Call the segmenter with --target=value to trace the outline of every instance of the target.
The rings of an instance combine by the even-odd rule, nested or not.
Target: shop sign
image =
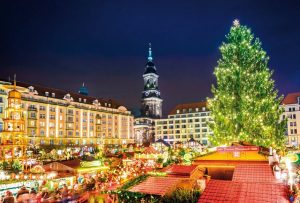
[[[80,162],[80,166],[83,168],[96,167],[102,166],[102,164],[100,160],[96,160],[94,161],[84,161]]]
[[[259,151],[259,147],[255,146],[231,146],[229,147],[217,147],[217,151],[220,152],[229,152],[240,151],[238,152],[245,151]]]

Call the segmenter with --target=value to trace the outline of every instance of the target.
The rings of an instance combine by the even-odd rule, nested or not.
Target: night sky
[[[148,42],[152,43],[154,59],[160,77],[159,84],[164,101],[163,106],[164,117],[176,104],[204,100],[210,95],[211,85],[214,81],[213,71],[220,56],[218,48],[228,32],[234,19],[238,18],[242,24],[248,25],[257,37],[261,39],[263,46],[270,58],[270,68],[274,70],[274,78],[280,93],[285,94],[289,92],[300,91],[300,68],[299,64],[300,52],[300,1],[283,0],[275,1],[250,0],[246,1],[199,1],[176,1],[172,0],[148,1],[141,0],[131,1],[107,1],[49,0],[23,1],[2,1],[0,5],[0,78],[7,78],[16,72],[18,80],[77,92],[83,81],[90,91],[90,95],[106,98],[113,98],[133,109],[138,109],[140,105],[141,92],[143,88],[142,76],[147,58]]]

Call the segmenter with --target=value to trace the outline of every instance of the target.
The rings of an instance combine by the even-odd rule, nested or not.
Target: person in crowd
[[[8,190],[7,192],[6,190],[6,194],[3,200],[3,203],[15,203],[15,198],[13,196],[12,192]]]
[[[49,198],[50,196],[47,188],[43,188],[42,190],[41,197],[41,202],[44,203],[48,203],[49,202]]]
[[[64,184],[62,190],[61,191],[62,201],[63,203],[67,203],[68,201],[69,192],[66,184]]]
[[[34,188],[31,188],[29,195],[29,202],[32,203],[37,203],[37,194]]]
[[[25,188],[27,187],[23,186],[22,186],[18,192],[16,196],[16,199],[18,203],[29,202],[30,197],[29,194],[29,190]]]

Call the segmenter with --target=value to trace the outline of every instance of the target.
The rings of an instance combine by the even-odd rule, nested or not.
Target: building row
[[[209,129],[208,123],[211,119],[210,112],[205,101],[178,105],[170,112],[166,118],[162,118],[162,105],[163,101],[158,83],[159,76],[155,65],[153,59],[151,44],[149,44],[148,56],[143,76],[144,86],[141,98],[141,115],[134,117],[125,106],[112,99],[106,99],[89,96],[88,91],[84,83],[78,92],[74,92],[57,89],[34,84],[5,80],[0,80],[0,141],[1,145],[9,143],[12,138],[12,134],[18,134],[22,135],[23,141],[15,141],[29,145],[42,145],[49,146],[54,145],[81,146],[107,144],[120,144],[154,142],[155,140],[162,139],[172,145],[179,142],[184,142],[193,139],[205,145],[210,145],[208,137],[214,133]],[[300,93],[291,93],[286,96],[281,103],[285,110],[281,119],[287,118],[288,122],[286,134],[289,145],[299,146],[300,142]]]
[[[77,93],[20,82],[16,82],[14,88],[10,81],[0,80],[0,129],[3,133],[16,132],[23,133],[27,143],[33,145],[83,145],[108,144],[124,144],[133,142],[133,115],[122,105],[111,99],[107,100],[88,96],[85,86]],[[15,127],[14,122],[22,121],[24,124]],[[2,142],[5,140],[2,135]]]

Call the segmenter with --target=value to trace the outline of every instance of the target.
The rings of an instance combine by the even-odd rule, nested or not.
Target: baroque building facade
[[[74,93],[62,90],[36,85],[21,82],[17,82],[15,86],[21,96],[20,101],[20,107],[24,113],[24,136],[28,145],[55,145],[78,146],[83,146],[105,144],[124,144],[134,142],[133,131],[133,117],[130,112],[122,105],[111,99],[107,100],[89,96],[86,87],[81,87],[79,93]],[[7,118],[5,108],[11,108],[10,96],[11,94],[11,82],[3,80],[0,83],[0,115],[1,136],[5,134],[7,128],[5,120]]]
[[[282,119],[287,119],[286,133],[287,139],[287,145],[293,146],[297,146],[297,148],[300,144],[300,92],[296,93],[291,93],[287,94],[283,100],[282,99],[281,105],[284,109],[284,112],[282,116]]]

